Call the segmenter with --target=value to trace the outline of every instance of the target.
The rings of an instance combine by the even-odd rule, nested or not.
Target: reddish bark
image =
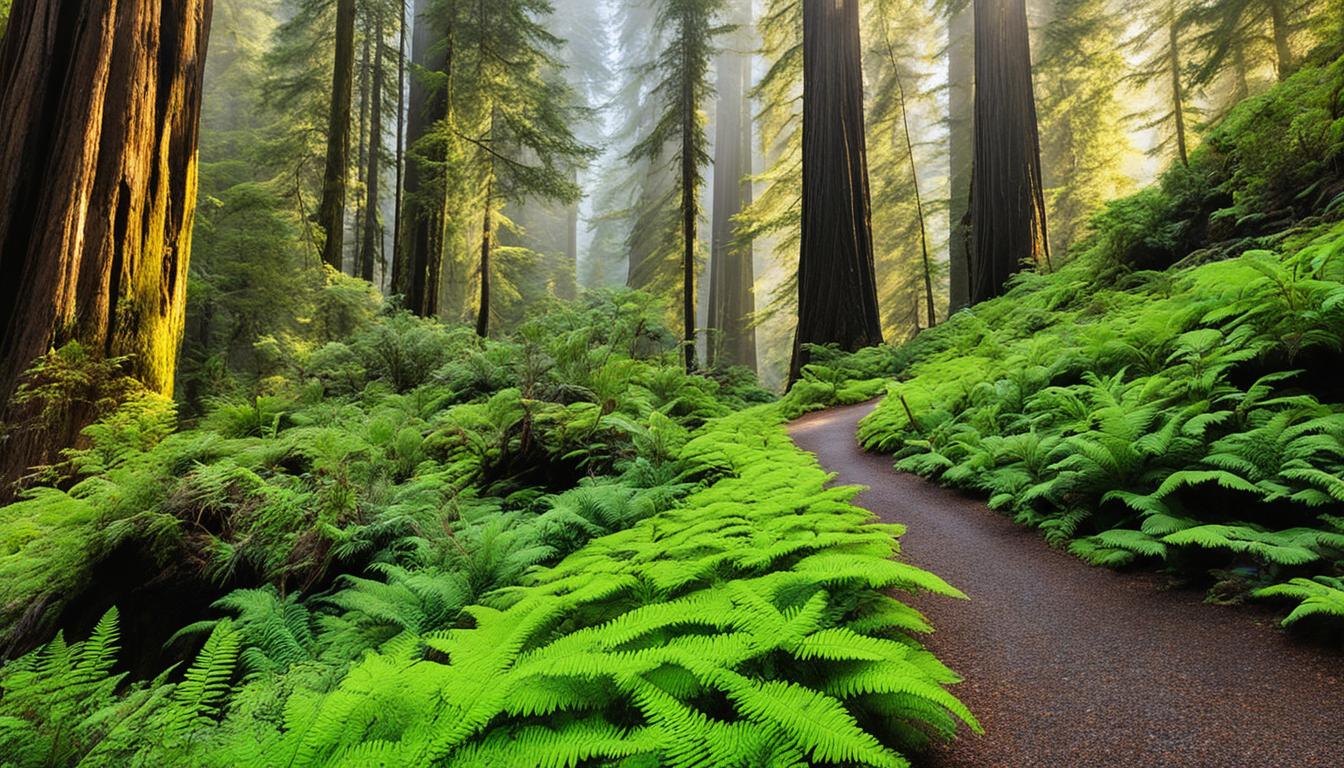
[[[806,344],[834,344],[849,351],[882,343],[872,242],[870,199],[864,126],[863,77],[859,28],[859,0],[804,0],[804,63],[802,232],[799,268],[799,317],[789,380],[796,380],[807,361]]]
[[[129,357],[128,372],[151,390],[170,395],[184,320],[186,280],[196,196],[198,124],[211,0],[125,0],[94,2],[67,0],[16,0],[0,54],[0,238],[0,268],[7,277],[0,285],[0,393],[11,429],[0,462],[0,480],[7,481],[73,443],[90,412],[71,403],[63,423],[39,428],[28,422],[11,399],[23,373],[46,351],[75,340],[97,357]]]

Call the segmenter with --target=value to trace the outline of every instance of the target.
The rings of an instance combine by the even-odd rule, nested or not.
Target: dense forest
[[[1328,0],[0,0],[0,637],[0,768],[71,766],[1339,766],[1344,757],[1344,3]]]

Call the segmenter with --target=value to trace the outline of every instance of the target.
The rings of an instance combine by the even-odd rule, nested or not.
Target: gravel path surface
[[[934,571],[970,596],[970,603],[925,597],[915,599],[937,629],[930,647],[968,681],[955,688],[987,729],[983,738],[968,733],[920,761],[926,768],[1002,767],[1344,768],[1344,656],[1296,641],[1278,630],[1275,616],[1263,608],[1234,609],[1203,604],[1201,592],[1162,590],[1155,576],[1116,573],[1091,566],[1047,546],[1038,533],[1018,527],[979,501],[893,470],[890,457],[864,453],[854,438],[857,421],[873,407],[869,403],[806,416],[790,428],[796,442],[837,475],[840,483],[868,486],[858,501],[885,521],[909,525],[902,550],[909,561]]]

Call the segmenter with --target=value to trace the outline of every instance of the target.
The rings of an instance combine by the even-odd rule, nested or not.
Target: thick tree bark
[[[319,208],[319,221],[324,229],[326,237],[323,249],[323,261],[339,272],[343,265],[345,205],[350,143],[354,64],[354,32],[357,0],[338,0],[335,36],[336,44],[333,70],[322,202]]]
[[[1284,0],[1267,0],[1271,17],[1273,38],[1275,46],[1277,71],[1278,79],[1283,82],[1296,71],[1296,65],[1289,41],[1290,32],[1287,17]]]
[[[975,0],[976,47],[975,134],[974,174],[971,205],[974,236],[971,302],[976,303],[1001,295],[1009,278],[1025,265],[1049,261],[1049,253],[1035,101],[1032,87],[1030,46],[1024,0]]]
[[[405,171],[403,246],[407,270],[403,275],[407,309],[421,316],[430,317],[438,315],[443,252],[443,188],[440,180],[432,177],[434,163],[443,160],[440,150],[424,148],[423,140],[446,114],[446,94],[426,83],[425,74],[451,71],[452,51],[451,29],[445,46],[432,15],[433,0],[415,0],[412,62],[422,73],[411,79],[408,106],[407,144],[411,149]]]
[[[366,183],[363,232],[363,240],[359,260],[361,267],[361,278],[373,283],[375,261],[382,243],[382,229],[379,225],[379,211],[380,171],[382,163],[382,148],[383,128],[382,124],[384,80],[384,25],[382,11],[375,11],[379,14],[375,23],[374,60],[369,102],[370,110]]]
[[[0,370],[0,397],[10,429],[0,449],[0,498],[24,469],[53,460],[58,451],[73,444],[94,411],[88,404],[67,403],[58,423],[33,421],[34,414],[11,400],[24,372],[46,351],[76,341],[95,357],[129,357],[125,369],[152,391],[171,396],[179,344],[183,333],[187,274],[197,187],[197,147],[201,96],[211,0],[122,0],[118,2],[73,3],[56,0],[16,0],[0,53],[0,229]]]
[[[718,60],[711,254],[710,267],[707,361],[711,367],[718,365],[744,366],[756,371],[755,330],[751,323],[754,306],[753,248],[750,242],[739,242],[733,220],[751,200],[752,117],[749,90],[751,74],[750,37],[740,33],[733,44],[720,53]],[[749,6],[743,18],[737,20],[745,30],[751,23]]]
[[[808,359],[805,344],[835,344],[848,351],[882,343],[872,242],[870,199],[864,126],[863,78],[859,29],[859,0],[804,0],[803,43],[804,60],[801,245],[798,273],[799,315],[789,379],[795,382]]]
[[[1168,25],[1169,47],[1168,54],[1173,104],[1174,128],[1179,161],[1185,166],[1189,167],[1189,158],[1184,103],[1185,99],[1180,51],[1180,33],[1179,24],[1173,8],[1173,15]]]
[[[973,120],[974,100],[974,14],[969,4],[953,16],[949,23],[948,73],[949,77],[949,160],[950,186],[949,213],[949,314],[959,311],[970,304],[970,270],[972,243],[969,227],[969,208],[974,148]]]
[[[396,128],[395,183],[393,214],[393,244],[392,273],[390,281],[390,292],[397,294],[405,294],[405,277],[406,267],[403,256],[402,226],[405,160],[405,127],[406,107],[405,103],[406,75],[407,0],[399,0],[398,69],[398,92]]]

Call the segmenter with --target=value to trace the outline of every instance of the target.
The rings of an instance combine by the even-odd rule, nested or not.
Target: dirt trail
[[[845,483],[870,487],[858,501],[885,521],[909,525],[902,547],[908,561],[934,571],[970,596],[970,603],[922,597],[915,601],[937,628],[930,647],[968,681],[955,689],[987,728],[983,738],[968,734],[920,761],[927,768],[1042,766],[1052,768],[1171,767],[1180,768],[1344,768],[1344,656],[1295,641],[1278,630],[1273,616],[1263,608],[1233,609],[1203,604],[1201,593],[1161,590],[1155,576],[1116,573],[1091,566],[1047,546],[1038,533],[1017,527],[979,501],[893,470],[891,458],[862,452],[854,437],[857,421],[873,407],[869,403],[806,416],[790,428],[796,442]]]

